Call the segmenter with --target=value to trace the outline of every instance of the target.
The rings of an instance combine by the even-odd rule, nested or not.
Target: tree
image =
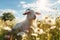
[[[9,32],[2,27],[6,27],[9,26],[7,27],[12,28],[14,24],[11,22],[15,22],[12,20],[15,18],[13,14],[9,12],[5,13],[4,12],[2,16],[0,16],[0,18],[2,21],[2,23],[0,22],[1,25],[0,26],[2,25],[1,31],[0,32],[1,32],[0,36],[0,40],[5,40],[5,34],[6,36]],[[12,26],[12,24],[13,24],[13,25]]]
[[[7,21],[5,20],[10,20],[11,21],[15,18],[13,14],[9,12],[7,13],[3,13],[2,20]]]

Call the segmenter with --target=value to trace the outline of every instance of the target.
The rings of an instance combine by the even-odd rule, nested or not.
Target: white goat
[[[35,19],[36,19],[36,15],[34,14],[41,14],[30,9],[27,9],[25,13],[22,15],[27,15],[26,21],[25,19],[23,22],[21,22],[16,24],[13,28],[14,29],[18,29],[16,30],[20,29],[20,32],[26,32],[30,30],[30,27]]]

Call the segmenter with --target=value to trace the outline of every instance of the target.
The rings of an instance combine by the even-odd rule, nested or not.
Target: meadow
[[[45,18],[40,20],[39,19],[36,20],[36,24],[34,24],[34,26],[31,26],[31,29],[29,34],[30,36],[27,35],[27,34],[22,35],[22,40],[60,40],[60,16],[57,16],[56,18],[47,17],[48,16],[44,17]],[[0,18],[0,40],[21,40],[21,38],[19,36],[18,37],[14,33],[17,33],[17,31],[13,32],[11,34],[13,34],[14,36],[12,38],[9,38],[9,39],[5,38],[5,35],[7,35],[7,33],[12,29],[12,27],[14,27],[15,24],[16,24],[16,22],[15,19],[12,20],[4,20],[2,18]],[[7,36],[10,37],[10,36]],[[8,35],[10,35],[8,34]],[[14,38],[14,39],[13,39]]]

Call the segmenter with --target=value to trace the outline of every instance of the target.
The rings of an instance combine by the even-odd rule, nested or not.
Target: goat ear
[[[41,15],[41,13],[36,12],[37,15]]]
[[[31,12],[25,12],[23,15],[29,14]]]
[[[24,15],[28,14],[26,13],[22,14]]]

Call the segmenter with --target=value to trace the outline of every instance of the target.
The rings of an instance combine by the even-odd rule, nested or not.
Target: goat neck
[[[30,26],[33,25],[33,21],[35,20],[32,20],[26,19],[27,22]]]

